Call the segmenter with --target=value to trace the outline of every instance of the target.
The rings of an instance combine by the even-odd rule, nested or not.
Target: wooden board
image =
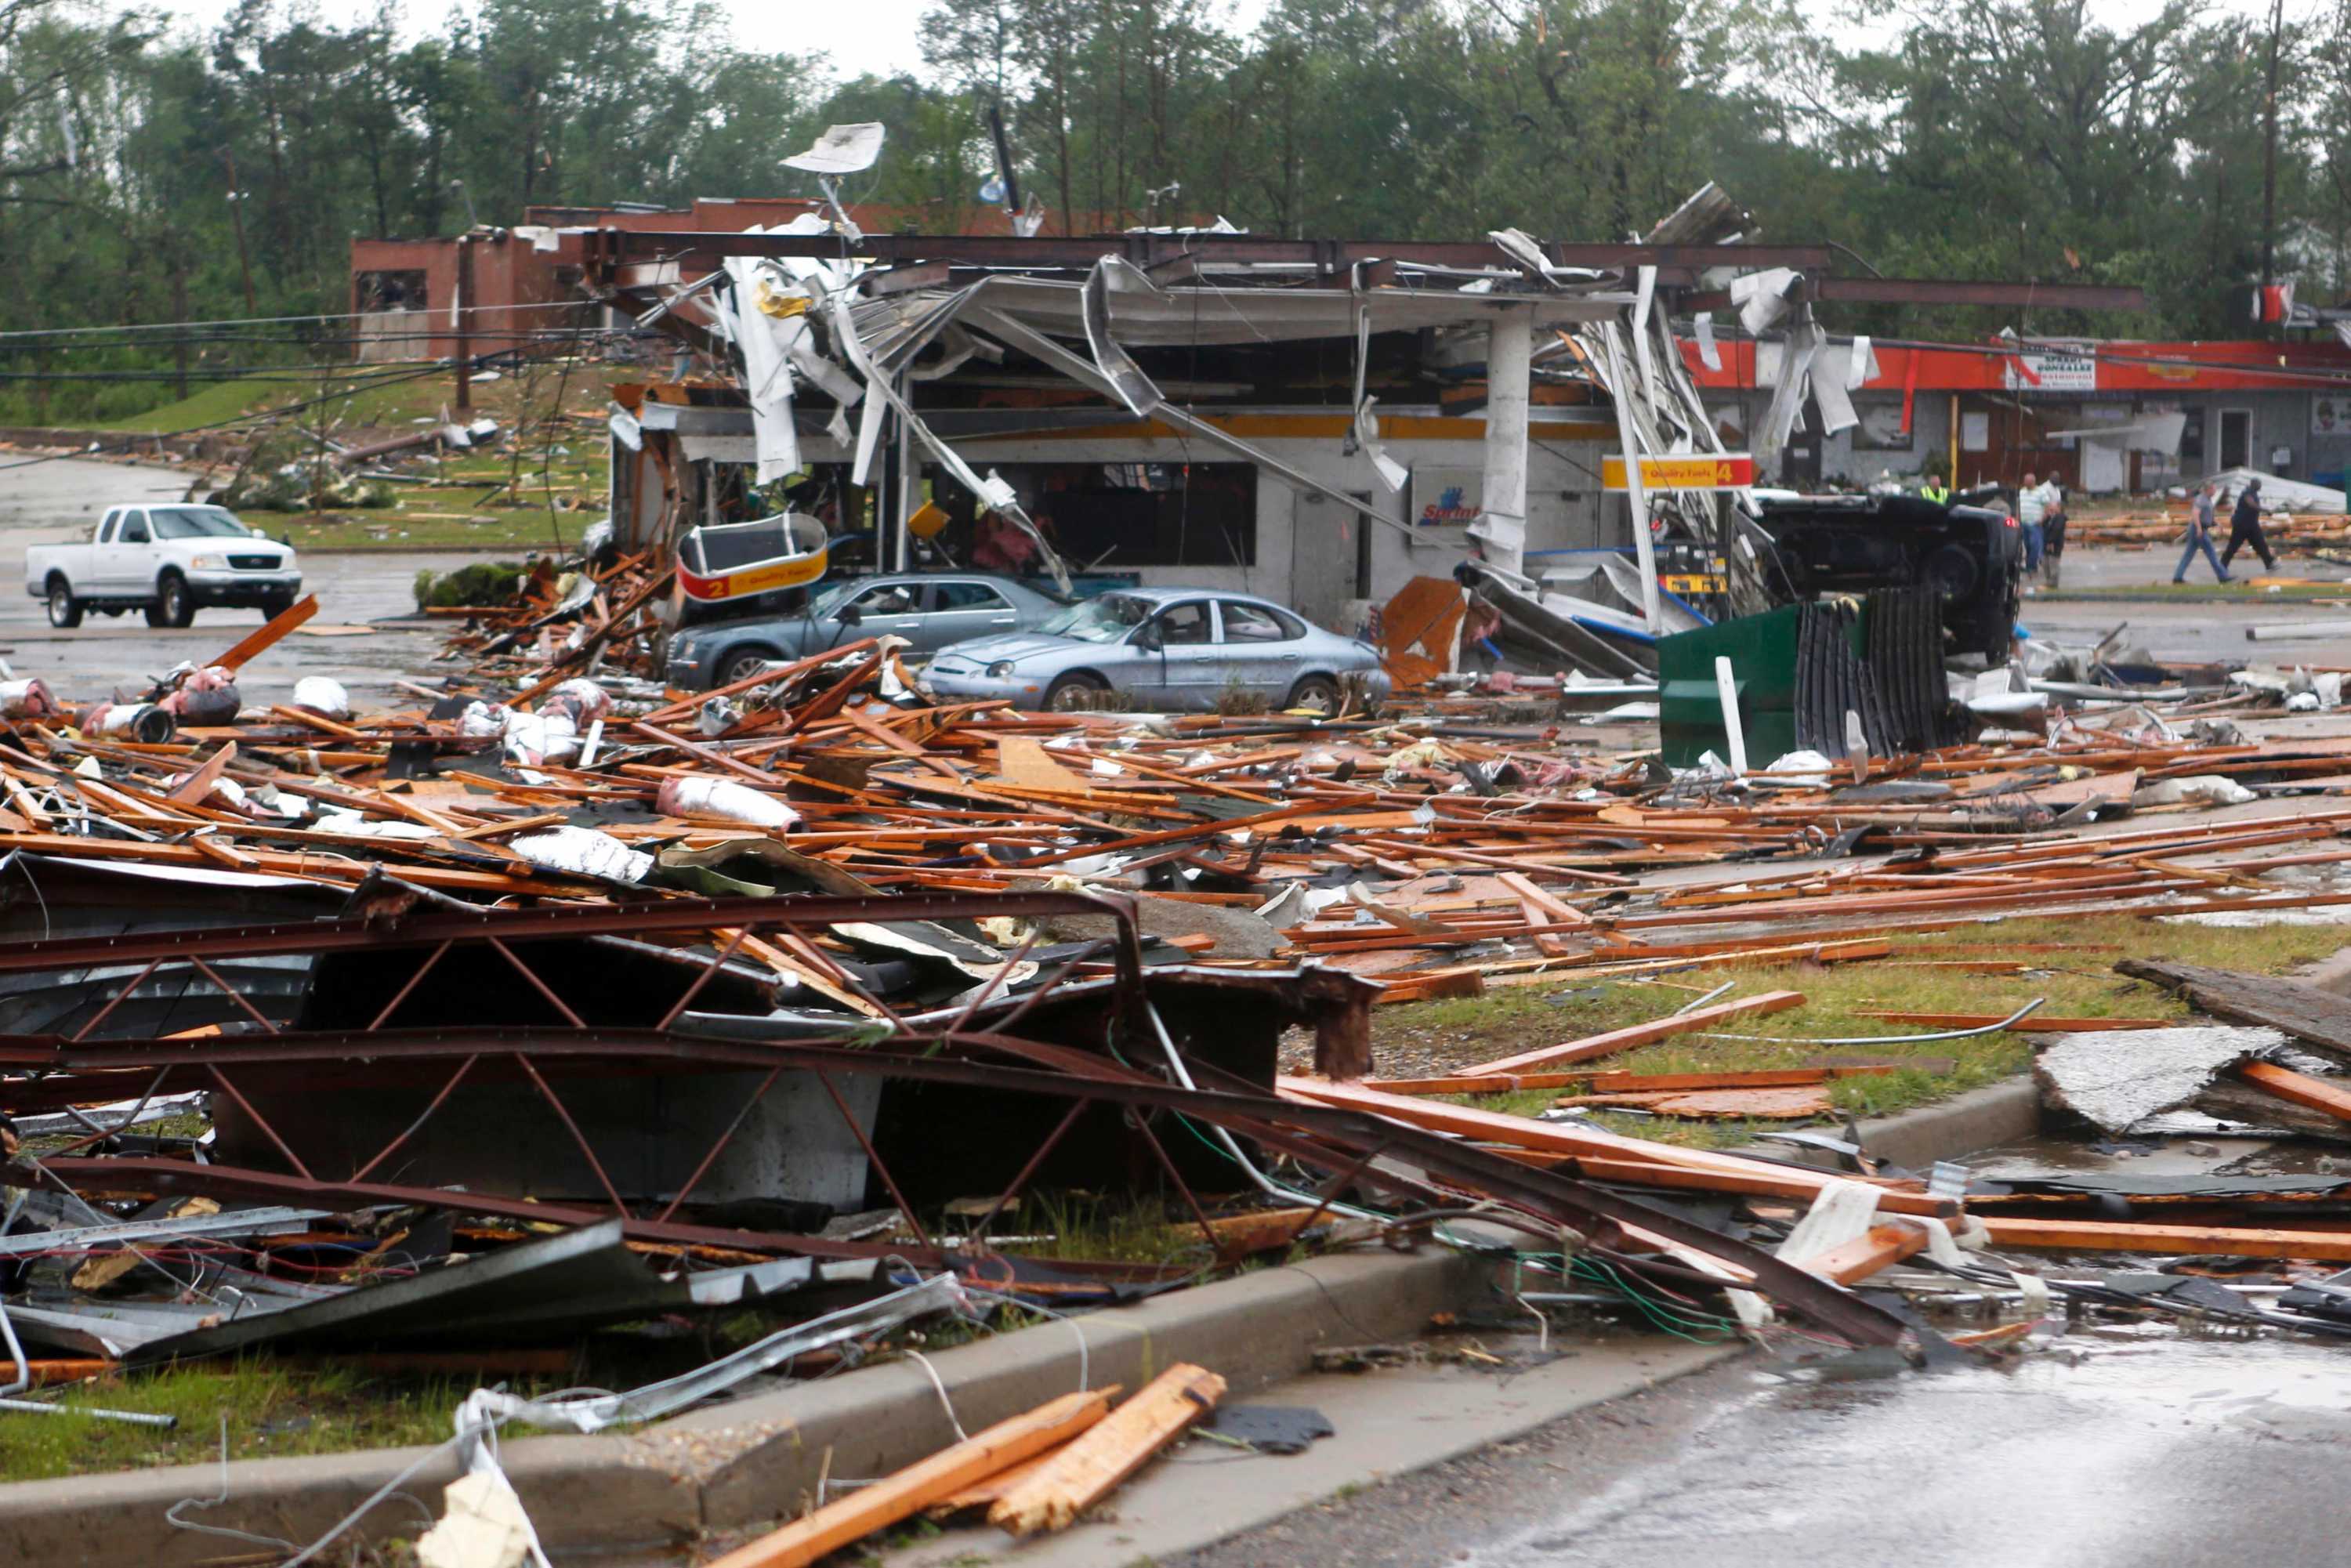
[[[1554,1103],[1561,1106],[1611,1107],[1645,1110],[1661,1115],[1698,1119],[1737,1119],[1796,1120],[1827,1114],[1834,1109],[1825,1089],[1816,1085],[1740,1089],[1633,1092],[1614,1091],[1562,1098]]]
[[[1841,1284],[1850,1284],[1876,1273],[1900,1260],[1924,1249],[1928,1240],[1924,1228],[1898,1221],[1874,1226],[1864,1235],[1795,1262],[1798,1267]]]
[[[988,1521],[1019,1538],[1067,1526],[1140,1468],[1220,1399],[1227,1386],[1224,1378],[1196,1365],[1178,1362],[991,1506]]]
[[[1468,1070],[1471,1076],[1489,1076],[1541,1066],[1559,1066],[1599,1058],[1682,1034],[1706,1030],[1724,1021],[1749,1015],[1779,1012],[1802,1005],[1806,998],[1798,992],[1776,991],[1727,1002],[1509,1057]]]
[[[998,1424],[717,1559],[709,1568],[799,1568],[841,1547],[919,1512],[931,1504],[1099,1426],[1105,1416],[1113,1388],[1068,1395],[1028,1413]]]
[[[2351,1263],[2351,1233],[2289,1229],[2028,1218],[1980,1216],[1994,1247],[2076,1251],[2172,1254],[2205,1254]]]
[[[2293,980],[2168,961],[2126,958],[2116,963],[2118,972],[2158,984],[2183,995],[2192,1005],[2213,1016],[2236,1022],[2273,1027],[2290,1035],[2319,1052],[2351,1063],[2351,999]]]
[[[2294,1071],[2269,1061],[2249,1061],[2237,1068],[2236,1075],[2286,1101],[2351,1123],[2351,1089],[2340,1083]]]

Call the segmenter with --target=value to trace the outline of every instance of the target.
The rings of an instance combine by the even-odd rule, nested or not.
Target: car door
[[[113,508],[106,513],[91,534],[87,547],[77,553],[69,552],[65,559],[67,576],[76,594],[86,596],[103,592],[109,553],[120,519],[121,508]]]
[[[101,591],[109,595],[124,596],[146,591],[152,583],[152,533],[148,512],[143,508],[126,508],[119,519],[113,541],[100,550]]]
[[[962,641],[1018,630],[1019,619],[1013,606],[997,588],[984,581],[970,580],[944,580],[928,585],[932,606],[914,641],[917,651],[929,653]]]
[[[1173,709],[1211,708],[1226,685],[1223,674],[1224,650],[1217,644],[1213,601],[1205,598],[1174,602],[1163,606],[1144,629],[1153,633],[1156,645],[1138,649],[1143,655],[1134,667],[1131,689],[1143,706]]]
[[[843,627],[838,641],[844,643],[862,639],[895,636],[913,640],[919,633],[925,584],[889,580],[871,585],[853,596],[836,614],[842,614],[853,605],[857,612],[856,623]]]
[[[1220,639],[1229,680],[1277,705],[1287,696],[1301,672],[1305,624],[1269,606],[1228,598],[1217,602]]]

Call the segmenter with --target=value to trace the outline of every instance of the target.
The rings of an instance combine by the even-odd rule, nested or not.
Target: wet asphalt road
[[[2068,1335],[2065,1354],[2030,1358],[2021,1366],[1824,1384],[1791,1383],[1764,1374],[1751,1356],[1306,1512],[1161,1568],[2239,1568],[2345,1563],[2351,1555],[2335,1479],[2351,1455],[2351,1346],[2179,1338],[2173,1331],[2119,1329]]]
[[[119,685],[139,685],[182,661],[215,657],[265,621],[258,610],[205,610],[184,630],[151,629],[136,611],[114,618],[90,612],[78,628],[61,632],[47,625],[43,604],[23,591],[23,547],[73,538],[113,504],[181,499],[188,478],[172,470],[68,459],[19,467],[0,466],[0,653],[20,676],[39,675],[68,703],[105,698]],[[245,670],[238,685],[248,705],[286,701],[298,678],[318,674],[342,681],[360,708],[412,705],[415,700],[391,685],[398,677],[429,671],[444,633],[441,628],[385,628],[371,623],[413,612],[412,584],[420,569],[444,571],[484,557],[458,552],[328,555],[307,551],[302,557],[305,590],[319,597],[320,610],[310,624]],[[363,627],[364,632],[326,634],[330,627]]]

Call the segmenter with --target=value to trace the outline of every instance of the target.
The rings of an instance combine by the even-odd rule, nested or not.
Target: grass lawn
[[[18,1480],[214,1461],[221,1451],[224,1418],[231,1458],[273,1458],[442,1442],[453,1435],[454,1411],[476,1384],[474,1379],[378,1377],[344,1367],[251,1359],[115,1375],[72,1387],[60,1404],[175,1416],[179,1425],[169,1430],[92,1418],[14,1415],[0,1423],[0,1479]],[[507,1380],[519,1389],[553,1388],[563,1380]]]
[[[549,365],[474,386],[471,417],[494,417],[511,436],[500,448],[445,454],[437,464],[396,455],[384,460],[408,474],[437,482],[396,485],[397,507],[310,513],[251,510],[239,513],[248,526],[304,549],[467,548],[505,550],[569,548],[584,525],[603,514],[608,476],[602,417],[609,402],[604,371],[582,364],[569,372]],[[455,414],[447,374],[405,375],[413,366],[340,367],[332,377],[305,381],[238,381],[204,387],[187,399],[102,428],[143,433],[180,431],[256,418],[329,394],[332,401],[295,413],[279,430],[315,432],[343,440],[392,436]],[[295,442],[269,463],[317,449],[283,434],[275,442]],[[222,467],[212,477],[225,486],[232,471]]]
[[[1956,1040],[1825,1047],[1823,1038],[1928,1033],[1856,1015],[1868,1009],[2006,1014],[2038,997],[2050,1016],[2170,1018],[2186,1010],[2151,986],[2112,972],[2120,956],[2168,957],[2259,973],[2282,974],[2331,954],[2345,944],[2344,930],[2323,925],[2223,929],[2116,915],[2054,921],[2016,920],[1892,936],[1895,960],[2017,959],[2046,967],[2017,974],[1981,974],[1949,968],[1896,967],[1887,961],[1693,969],[1657,982],[1578,980],[1568,971],[1543,985],[1498,988],[1485,997],[1380,1007],[1374,1013],[1374,1061],[1384,1076],[1432,1075],[1660,1017],[1727,981],[1736,986],[1722,1000],[1773,990],[1798,990],[1809,998],[1804,1008],[1731,1021],[1725,1031],[1769,1038],[1748,1041],[1680,1036],[1589,1063],[1595,1070],[1680,1073],[1788,1068],[1821,1053],[1950,1058],[1949,1072],[1905,1071],[1839,1080],[1829,1086],[1838,1110],[1862,1117],[1900,1111],[2024,1071],[2032,1053],[2022,1034],[2002,1032]],[[1729,1147],[1778,1124],[1622,1116],[1601,1113],[1602,1121],[1625,1134],[1680,1144]],[[1451,1097],[1493,1110],[1536,1115],[1570,1089]],[[2014,952],[2017,945],[2074,944],[2069,952]]]
[[[555,513],[541,509],[479,512],[460,517],[420,517],[402,511],[376,510],[311,515],[254,511],[238,514],[246,525],[272,538],[284,538],[299,550],[359,550],[430,547],[506,551],[567,550],[576,543],[580,528],[601,514],[576,512]]]

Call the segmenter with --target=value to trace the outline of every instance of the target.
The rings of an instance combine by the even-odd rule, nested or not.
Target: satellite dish
[[[781,160],[785,166],[820,174],[835,176],[859,172],[871,167],[880,156],[886,127],[879,121],[830,126],[808,152]]]

